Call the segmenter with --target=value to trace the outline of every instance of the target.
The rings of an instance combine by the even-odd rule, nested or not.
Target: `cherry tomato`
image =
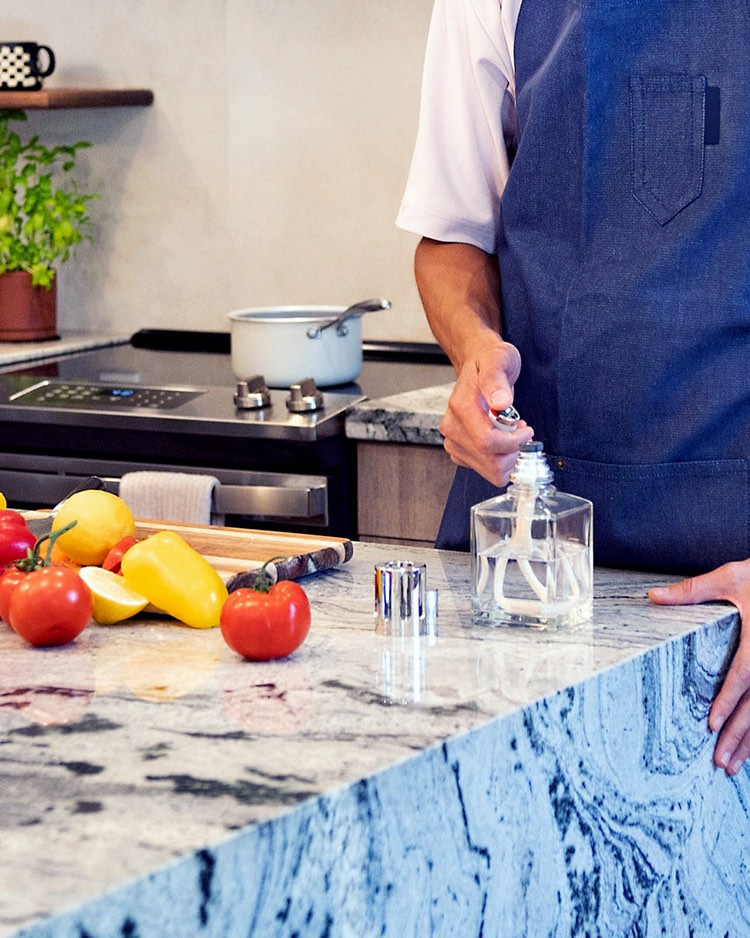
[[[25,575],[11,593],[9,608],[9,619],[11,627],[30,644],[37,646],[64,645],[76,638],[90,621],[92,612],[92,598],[89,588],[74,570],[64,567],[49,566],[41,568]]]
[[[242,656],[252,660],[269,660],[289,656],[305,639],[310,629],[311,615],[309,600],[302,587],[295,582],[285,580],[275,584],[267,592],[251,588],[242,588],[230,593],[222,609],[220,624],[222,634],[229,647]]]
[[[27,555],[29,549],[33,548],[36,541],[35,535],[30,531],[21,515],[14,511],[6,509],[0,512],[0,567],[4,566]]]
[[[130,536],[126,536],[119,541],[110,549],[101,565],[103,569],[119,574],[121,574],[121,562],[124,555],[129,549],[137,543],[137,538]]]
[[[20,568],[12,564],[6,568],[0,576],[0,617],[7,622],[9,622],[9,608],[11,596],[16,587],[27,574]]]

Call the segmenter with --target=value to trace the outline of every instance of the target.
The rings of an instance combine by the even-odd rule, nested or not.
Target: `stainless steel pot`
[[[285,388],[307,377],[313,378],[318,386],[325,387],[354,382],[362,370],[361,314],[386,309],[392,305],[385,299],[362,301],[349,307],[333,306],[297,306],[261,307],[229,312],[232,369],[239,380],[247,380],[256,375],[263,375],[270,388]]]

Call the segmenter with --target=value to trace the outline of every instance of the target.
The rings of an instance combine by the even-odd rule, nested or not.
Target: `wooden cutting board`
[[[208,560],[226,581],[229,591],[254,584],[259,569],[266,561],[273,560],[266,569],[272,582],[284,579],[296,579],[330,569],[349,561],[353,555],[353,544],[349,539],[326,536],[169,522],[136,520],[136,535],[139,539],[163,530],[175,531]]]
[[[175,531],[208,560],[221,575],[230,590],[253,585],[257,578],[257,572],[266,561],[278,558],[268,565],[267,570],[272,582],[284,579],[296,579],[333,568],[349,561],[353,555],[353,543],[348,539],[328,536],[148,520],[136,520],[136,537],[141,539],[162,530]],[[27,518],[41,518],[47,515],[46,511],[23,512]]]

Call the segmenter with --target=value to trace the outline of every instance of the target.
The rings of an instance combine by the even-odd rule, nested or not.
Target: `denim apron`
[[[516,33],[515,153],[502,202],[498,253],[502,282],[504,336],[519,348],[523,364],[513,401],[549,454],[557,488],[593,501],[596,564],[689,573],[748,556],[748,475],[750,451],[750,0],[523,0]],[[438,538],[438,547],[468,549],[469,506],[499,491],[467,469],[458,469]]]

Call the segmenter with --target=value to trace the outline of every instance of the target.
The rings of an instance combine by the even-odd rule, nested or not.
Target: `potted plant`
[[[67,145],[47,147],[35,136],[25,143],[11,127],[11,121],[25,121],[26,113],[18,110],[1,110],[0,115],[0,340],[11,341],[33,340],[56,337],[56,265],[68,259],[75,245],[86,236],[90,221],[87,211],[88,203],[99,196],[79,192],[73,179],[67,175],[75,168],[77,152],[90,144],[82,141]]]

